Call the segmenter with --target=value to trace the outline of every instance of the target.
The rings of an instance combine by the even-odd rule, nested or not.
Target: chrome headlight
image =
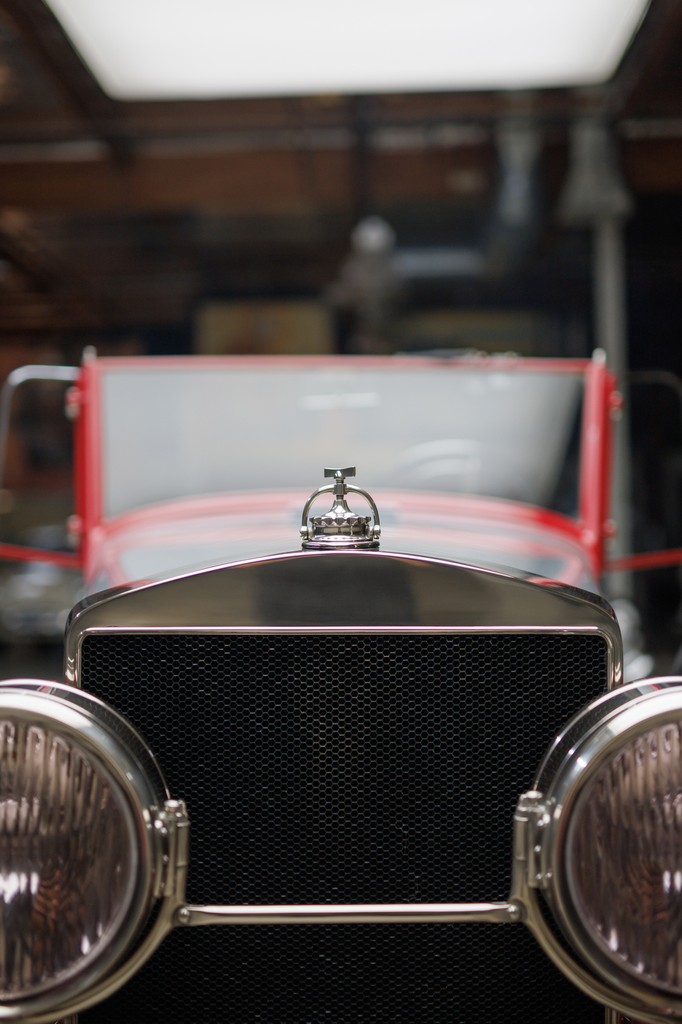
[[[5,1016],[29,1017],[58,1006],[70,1007],[112,972],[138,936],[161,885],[165,852],[159,839],[158,816],[167,796],[161,775],[145,745],[129,724],[99,701],[69,687],[30,681],[18,681],[0,686],[0,1002]]]
[[[540,801],[534,848],[538,872],[535,882],[545,889],[552,911],[567,938],[586,964],[607,984],[624,993],[636,996],[655,1012],[664,1005],[680,1014],[682,990],[682,680],[656,680],[627,686],[591,704],[572,721],[546,757],[536,784]]]

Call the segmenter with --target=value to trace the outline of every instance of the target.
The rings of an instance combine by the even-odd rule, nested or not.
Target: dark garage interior
[[[447,351],[517,352],[523,355],[585,356],[610,338],[599,292],[621,274],[621,349],[608,355],[624,375],[630,413],[634,550],[682,546],[682,436],[680,320],[682,297],[682,4],[677,0],[652,0],[637,34],[607,82],[575,87],[316,94],[225,98],[115,99],[103,89],[48,5],[38,0],[1,0],[0,13],[0,377],[22,363],[78,363],[86,346],[108,355],[178,353],[303,354]],[[650,644],[664,669],[682,637],[679,570],[670,567],[638,574],[633,584]]]
[[[536,1024],[637,1024],[682,1021],[682,430],[682,0],[286,0],[0,0],[0,1021],[48,1024],[231,1022],[238,1024]]]

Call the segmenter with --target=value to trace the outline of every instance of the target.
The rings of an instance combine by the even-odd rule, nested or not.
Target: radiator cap
[[[302,548],[317,550],[335,550],[349,548],[378,548],[381,529],[378,510],[371,496],[364,490],[346,482],[347,477],[355,476],[355,467],[341,468],[324,468],[324,476],[335,481],[319,488],[311,494],[303,510],[301,528]],[[358,515],[347,506],[346,495],[350,492],[361,495],[370,507],[372,515]],[[334,500],[331,508],[323,515],[310,516],[313,504],[319,496],[327,493],[333,494]]]

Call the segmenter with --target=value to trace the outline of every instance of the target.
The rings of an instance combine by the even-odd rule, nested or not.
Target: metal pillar
[[[622,389],[628,368],[626,306],[624,223],[633,206],[615,159],[611,134],[602,122],[587,118],[573,125],[571,141],[571,161],[559,208],[560,217],[564,224],[591,229],[593,238],[594,328],[597,346],[604,350],[609,366],[616,373]],[[632,504],[628,415],[625,410],[614,429],[614,464],[611,509],[617,528],[610,553],[614,557],[632,552]],[[606,580],[610,598],[632,597],[633,587],[631,574],[621,573]]]

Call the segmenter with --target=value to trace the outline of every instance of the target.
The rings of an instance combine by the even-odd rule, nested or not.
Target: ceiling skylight
[[[223,0],[47,0],[86,62],[110,96],[126,100],[493,89],[524,89],[595,84],[607,80],[615,70],[644,13],[649,0],[417,0]]]

